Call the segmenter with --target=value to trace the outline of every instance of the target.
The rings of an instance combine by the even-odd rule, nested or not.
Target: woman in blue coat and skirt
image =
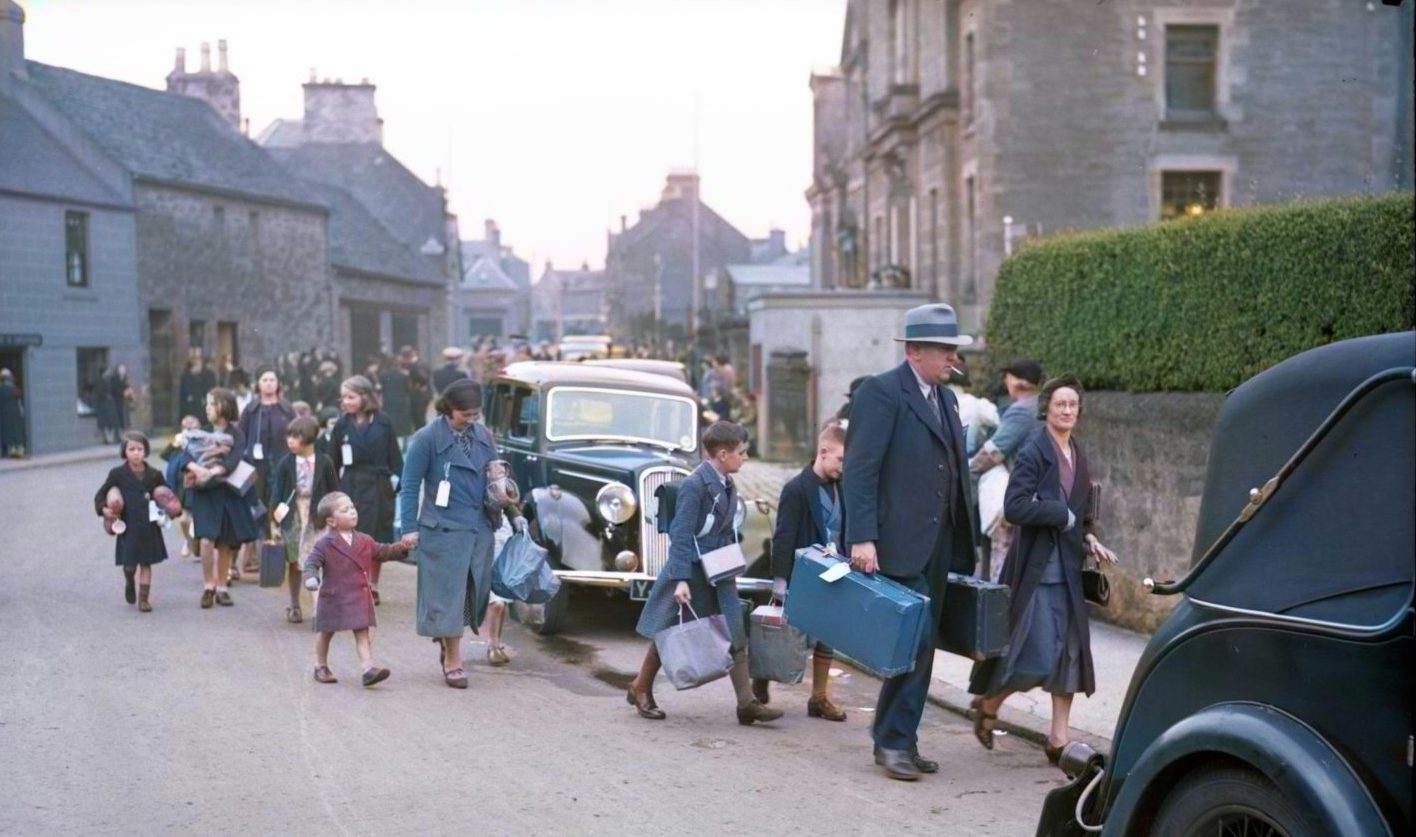
[[[1095,681],[1081,571],[1086,558],[1114,563],[1115,555],[1099,542],[1094,531],[1092,485],[1087,460],[1072,434],[1082,410],[1082,386],[1070,375],[1048,381],[1037,400],[1044,427],[1034,432],[1018,454],[1005,496],[1005,518],[1018,528],[1004,568],[1003,582],[1013,591],[1010,601],[1010,645],[1007,655],[975,664],[969,690],[980,697],[972,703],[975,736],[986,749],[993,749],[992,724],[1004,700],[1012,693],[1040,687],[1052,695],[1051,732],[1045,749],[1049,762],[1056,764],[1069,735],[1070,709],[1075,692],[1094,693]]]
[[[737,719],[743,725],[776,720],[783,712],[761,704],[752,692],[749,676],[746,629],[736,583],[733,577],[710,585],[699,556],[738,541],[738,497],[732,477],[747,459],[748,433],[740,424],[718,420],[703,433],[704,462],[681,483],[670,528],[669,560],[656,579],[637,625],[637,633],[651,640],[640,671],[628,690],[627,700],[645,719],[660,720],[667,716],[654,700],[652,686],[661,666],[654,635],[690,616],[683,612],[690,608],[697,617],[723,614],[730,628],[733,662],[730,676],[737,699]]]
[[[474,634],[486,615],[489,600],[495,528],[486,512],[487,465],[498,457],[492,436],[481,423],[483,397],[481,385],[464,378],[447,387],[434,405],[439,417],[413,435],[408,446],[399,495],[399,520],[404,534],[412,533],[411,545],[416,549],[417,579],[416,632],[439,643],[439,657],[445,683],[451,688],[466,689],[468,682],[460,651],[464,627],[472,627]]]

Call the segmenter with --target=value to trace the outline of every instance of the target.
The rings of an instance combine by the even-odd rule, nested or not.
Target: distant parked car
[[[691,387],[672,376],[628,370],[596,363],[525,362],[512,364],[489,384],[487,422],[525,497],[531,536],[549,551],[554,569],[563,582],[562,592],[548,604],[527,611],[532,628],[546,635],[562,629],[572,587],[591,587],[643,601],[668,558],[668,537],[657,531],[657,488],[687,475],[700,463],[698,405]],[[739,579],[739,590],[766,595],[772,587],[765,550],[771,534],[770,502],[743,497],[738,510],[745,551],[752,562],[747,577]]]
[[[1073,782],[1048,794],[1037,835],[1082,834],[1076,815],[1102,835],[1273,835],[1323,837],[1413,834],[1413,824],[1413,558],[1416,548],[1416,332],[1349,340],[1302,353],[1254,377],[1229,395],[1214,434],[1191,568],[1178,582],[1147,582],[1155,594],[1184,596],[1151,640],[1133,676],[1107,758],[1075,742],[1061,756]]]
[[[564,361],[575,361],[592,358],[608,358],[611,353],[612,341],[609,336],[601,335],[582,335],[578,336],[566,336],[559,344],[559,358]]]

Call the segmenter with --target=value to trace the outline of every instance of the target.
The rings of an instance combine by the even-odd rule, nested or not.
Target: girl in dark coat
[[[361,374],[346,378],[340,388],[340,404],[343,412],[330,435],[330,454],[341,481],[341,490],[350,496],[359,512],[358,530],[380,542],[392,542],[396,485],[404,464],[395,429],[389,418],[380,409],[380,403],[372,382]],[[378,584],[381,566],[376,563],[370,573],[373,602],[379,604]]]
[[[244,459],[253,464],[256,470],[256,483],[247,498],[254,504],[258,501],[267,509],[273,508],[269,487],[271,466],[283,457],[286,447],[285,430],[290,421],[295,418],[294,408],[283,398],[284,384],[277,371],[270,366],[258,369],[255,394],[240,414],[239,426],[245,438]],[[257,572],[259,568],[255,542],[242,548],[241,570],[245,572]],[[262,519],[258,523],[264,525],[266,520]]]
[[[201,608],[210,608],[213,603],[225,606],[233,605],[227,586],[235,553],[241,546],[261,536],[252,516],[249,501],[225,483],[225,479],[241,464],[246,439],[237,424],[236,396],[229,390],[217,387],[208,394],[206,402],[207,417],[214,431],[229,434],[232,438],[232,446],[217,465],[206,466],[194,461],[185,466],[192,482],[189,498],[195,536],[203,542],[202,556],[204,580]]]
[[[1039,393],[1039,412],[1046,425],[1034,433],[1018,454],[1005,496],[1005,518],[1018,528],[1005,565],[1003,581],[1013,591],[1010,602],[1010,645],[1007,655],[975,664],[969,690],[980,697],[972,702],[975,735],[986,749],[992,749],[992,724],[1003,701],[1012,693],[1040,687],[1052,694],[1051,730],[1045,751],[1054,765],[1069,738],[1071,701],[1078,690],[1090,695],[1096,690],[1090,645],[1088,615],[1083,595],[1081,570],[1086,558],[1115,563],[1115,555],[1099,542],[1094,531],[1092,485],[1087,460],[1071,434],[1081,413],[1083,389],[1071,375],[1050,380]]]
[[[376,542],[365,534],[356,530],[359,514],[350,498],[342,492],[332,492],[323,498],[316,511],[320,517],[329,521],[329,531],[317,541],[312,551],[304,560],[305,587],[319,591],[314,624],[316,637],[314,678],[321,683],[337,682],[328,665],[328,651],[334,633],[345,630],[353,631],[363,672],[362,683],[367,688],[387,678],[390,670],[375,666],[373,661],[371,628],[377,624],[369,578],[372,568],[385,561],[403,558],[410,552],[408,543],[390,544]]]
[[[199,418],[204,414],[204,400],[207,392],[216,387],[216,377],[213,371],[205,366],[200,352],[193,352],[181,377],[179,385],[179,420],[188,416],[195,416]]]
[[[150,451],[150,443],[146,437],[136,432],[123,433],[120,445],[120,454],[125,463],[112,469],[94,497],[95,512],[109,521],[122,519],[127,528],[115,538],[115,565],[122,567],[125,578],[125,599],[130,604],[137,603],[140,612],[151,612],[150,593],[152,577],[152,565],[164,561],[167,555],[161,529],[151,513],[155,490],[165,485],[163,474],[145,463]],[[124,500],[122,512],[115,512],[107,503],[108,492],[116,487]]]

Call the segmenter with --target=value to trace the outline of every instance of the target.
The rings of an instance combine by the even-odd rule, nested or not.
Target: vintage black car
[[[486,420],[523,493],[531,535],[550,552],[553,566],[563,582],[562,593],[545,606],[525,610],[532,628],[545,635],[562,629],[572,587],[594,587],[643,600],[668,557],[668,537],[657,531],[657,488],[688,475],[699,463],[699,407],[691,388],[676,377],[597,363],[527,362],[512,364],[488,386]],[[752,557],[756,548],[770,537],[770,504],[750,498],[738,508],[744,545],[754,570],[760,573],[766,556]],[[770,591],[770,578],[740,577],[739,589],[750,593]]]
[[[1174,582],[1146,582],[1155,594],[1183,596],[1174,611],[1150,642],[1134,673],[1107,759],[1074,742],[1062,755],[1072,783],[1049,794],[1037,833],[1128,835],[1397,835],[1413,833],[1413,557],[1416,545],[1416,334],[1407,332],[1345,341],[1300,354],[1258,375],[1229,394],[1214,434],[1191,568]]]

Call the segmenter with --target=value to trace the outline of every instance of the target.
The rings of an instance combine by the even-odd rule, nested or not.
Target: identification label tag
[[[440,508],[447,508],[450,500],[450,492],[451,486],[449,480],[445,479],[439,483],[435,500],[435,505]]]
[[[164,517],[163,512],[155,501],[149,499],[149,522],[159,523],[163,521]]]
[[[851,568],[849,564],[845,562],[840,562],[830,567],[826,570],[819,574],[819,578],[829,583],[837,581],[846,576],[851,572]]]
[[[253,445],[252,456],[254,460],[259,461],[264,460],[263,444],[258,442]]]
[[[352,452],[352,445],[348,443],[344,443],[341,447],[341,455],[343,464],[346,466],[352,464],[353,453]]]
[[[290,511],[287,503],[281,502],[276,507],[273,512],[273,518],[277,524],[282,523]]]

